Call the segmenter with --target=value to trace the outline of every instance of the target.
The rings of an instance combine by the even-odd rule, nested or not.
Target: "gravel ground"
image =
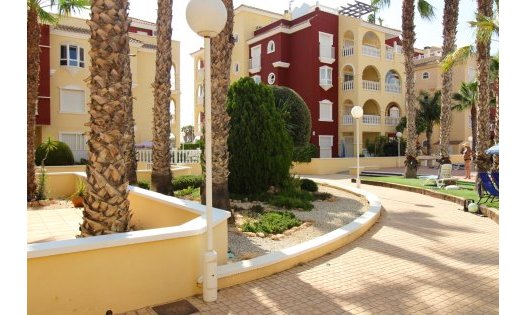
[[[327,192],[336,197],[334,201],[313,201],[314,209],[310,211],[305,211],[291,210],[299,220],[312,222],[311,226],[301,228],[291,235],[285,237],[280,240],[273,240],[268,237],[263,238],[246,236],[244,233],[238,232],[236,226],[230,225],[228,234],[229,250],[233,253],[234,257],[229,260],[233,262],[245,259],[250,259],[274,251],[280,250],[320,236],[336,229],[351,222],[362,214],[366,209],[367,202],[365,198],[361,197],[339,190],[319,185],[319,192]]]
[[[50,210],[55,209],[74,208],[73,203],[69,200],[54,199],[52,200],[47,200],[28,202],[27,205],[27,210]]]

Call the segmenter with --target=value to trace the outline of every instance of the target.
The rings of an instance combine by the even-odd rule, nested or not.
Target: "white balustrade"
[[[200,163],[201,150],[179,150],[171,149],[170,154],[170,164],[191,164]],[[152,149],[136,149],[136,157],[139,162],[153,163],[153,158]]]
[[[380,57],[380,49],[377,48],[372,46],[364,45],[362,47],[362,54],[365,55],[373,57]]]
[[[354,47],[352,46],[346,46],[348,47],[343,47],[342,52],[342,56],[350,56],[354,55]]]
[[[343,84],[343,88],[342,86],[343,91],[348,91],[353,90],[354,84],[353,85],[353,80],[349,81],[344,81]]]
[[[342,124],[345,125],[352,125],[353,123],[353,119],[352,115],[343,115],[342,118]]]
[[[376,81],[362,80],[362,86],[364,90],[367,90],[380,91],[380,83]]]
[[[261,68],[261,59],[259,55],[259,58],[250,58],[249,61],[249,69],[252,70],[257,70]]]
[[[402,48],[402,46],[397,46],[399,45],[395,46],[395,52],[399,54],[402,54],[403,53]]]
[[[394,84],[390,83],[392,84],[385,84],[385,90],[386,92],[395,93],[401,93],[401,88],[399,84]]]
[[[380,116],[378,115],[363,115],[363,124],[366,125],[380,125]]]
[[[324,45],[320,44],[319,47],[319,56],[320,58],[335,59],[335,47],[327,45]]]
[[[388,46],[386,46],[386,59],[389,60],[393,60],[394,58],[394,49],[392,47]]]
[[[400,117],[396,117],[386,116],[385,119],[385,124],[389,126],[396,126],[398,125],[400,121]]]

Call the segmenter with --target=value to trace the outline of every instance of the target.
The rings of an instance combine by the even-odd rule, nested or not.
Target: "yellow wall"
[[[50,107],[51,125],[42,125],[41,139],[37,139],[37,143],[46,138],[59,139],[59,132],[85,133],[90,130],[83,125],[89,121],[88,107],[90,94],[87,83],[83,81],[90,76],[89,68],[90,64],[90,58],[88,54],[90,49],[89,40],[89,35],[59,30],[55,30],[51,26],[50,37],[50,68],[55,71],[50,78],[51,109]],[[137,127],[135,134],[136,143],[153,140],[152,129],[153,118],[152,114],[153,102],[153,90],[151,86],[154,80],[156,52],[154,49],[145,48],[140,44],[130,40],[130,58],[132,74],[132,93],[134,97],[134,117]],[[60,113],[60,88],[68,86],[85,90],[86,113]],[[179,82],[180,62],[179,53],[180,45],[178,41],[172,41],[172,60],[176,69],[176,76],[177,88],[172,91],[172,97],[176,106],[176,120],[171,126],[172,132],[176,137],[177,144],[179,143],[180,127],[180,99]],[[84,48],[85,68],[60,66],[60,45],[65,43],[74,44]],[[71,17],[61,17],[60,24],[88,29],[85,19]],[[130,37],[141,41],[146,44],[156,44],[156,37],[130,33]]]

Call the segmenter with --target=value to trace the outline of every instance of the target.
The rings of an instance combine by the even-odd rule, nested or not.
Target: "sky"
[[[173,20],[172,24],[173,30],[172,38],[181,42],[180,65],[181,110],[180,114],[181,126],[193,124],[193,61],[189,54],[204,46],[203,39],[191,31],[187,24],[185,14],[188,1],[179,1],[175,0],[173,6]],[[416,40],[415,47],[420,48],[427,46],[442,46],[442,25],[443,1],[437,0],[428,0],[436,9],[436,18],[431,22],[423,20],[417,14],[415,18],[416,32]],[[474,32],[466,22],[473,19],[476,8],[476,0],[460,0],[459,19],[457,38],[458,47],[472,43],[474,39]],[[154,22],[156,21],[156,0],[144,0],[138,1],[130,0],[130,16]],[[391,6],[381,10],[378,14],[384,21],[382,25],[401,30],[401,16],[402,0],[391,0]],[[256,0],[234,0],[234,9],[242,4],[256,7],[278,13],[282,13],[289,8],[289,0],[270,0],[266,1]],[[319,0],[321,5],[337,8],[352,1],[346,0]],[[294,0],[291,5],[292,9],[305,3],[311,5],[315,4],[316,0]],[[370,0],[362,0],[362,2],[370,3]]]

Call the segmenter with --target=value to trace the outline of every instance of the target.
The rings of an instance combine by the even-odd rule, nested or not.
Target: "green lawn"
[[[380,182],[384,182],[398,184],[414,187],[423,188],[430,190],[437,191],[446,194],[464,198],[465,199],[472,199],[478,202],[479,197],[475,189],[475,184],[470,182],[458,181],[457,184],[461,189],[459,190],[451,190],[439,189],[435,186],[431,186],[431,181],[429,186],[423,186],[425,179],[407,179],[403,177],[399,176],[389,176],[381,177],[365,176],[361,176],[362,180],[367,180]],[[490,207],[499,209],[499,202],[497,198],[492,202],[486,202],[480,203]],[[483,198],[484,201],[487,198]]]

